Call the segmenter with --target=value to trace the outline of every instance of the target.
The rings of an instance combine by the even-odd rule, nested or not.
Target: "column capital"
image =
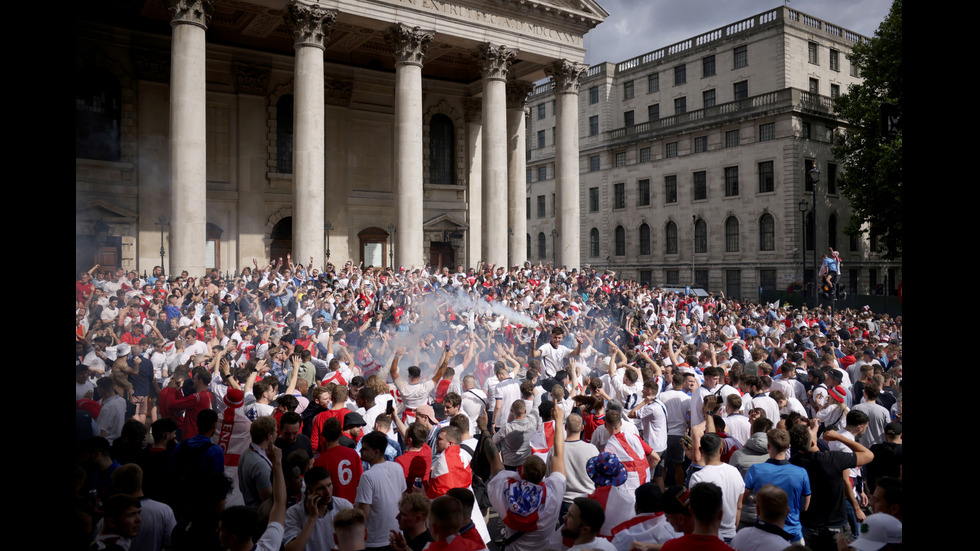
[[[545,67],[545,73],[553,78],[555,94],[577,94],[579,90],[580,79],[588,70],[588,65],[582,63],[572,62],[566,59],[562,59],[552,63]]]
[[[418,26],[413,27],[400,23],[389,28],[385,35],[385,42],[393,51],[396,65],[409,64],[421,67],[423,63],[429,44],[434,37],[435,31],[424,31]]]
[[[293,33],[295,47],[307,46],[314,47],[324,50],[337,14],[337,10],[328,10],[316,5],[308,5],[293,1],[283,13],[283,20]]]
[[[198,26],[206,30],[214,9],[214,0],[168,0],[168,7],[171,17],[171,26],[179,24],[190,24]]]
[[[480,98],[467,97],[463,98],[464,116],[465,122],[472,123],[480,123],[482,120],[482,101]]]
[[[506,83],[506,99],[507,109],[519,109],[523,110],[526,104],[528,96],[533,89],[533,84],[529,82],[520,80],[511,80]]]
[[[488,42],[481,45],[476,55],[481,65],[482,73],[483,78],[487,80],[506,80],[509,66],[516,57],[518,50],[506,47],[502,45],[496,46]]]

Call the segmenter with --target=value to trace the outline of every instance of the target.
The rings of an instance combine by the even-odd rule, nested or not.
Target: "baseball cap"
[[[850,546],[861,551],[876,551],[890,543],[902,543],[902,522],[895,517],[886,513],[876,513],[868,516],[859,528],[860,536],[857,540],[851,542]]]

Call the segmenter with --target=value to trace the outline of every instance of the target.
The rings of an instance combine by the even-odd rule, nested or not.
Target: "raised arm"
[[[563,422],[565,414],[563,408],[555,407],[553,413],[555,423],[553,453],[551,465],[551,473],[559,472],[564,475],[566,475],[564,459],[565,429]]]
[[[832,430],[826,430],[823,435],[824,440],[828,442],[837,441],[841,443],[847,447],[855,454],[857,466],[862,466],[871,462],[874,458],[874,454],[867,448],[858,442],[841,436],[840,434]]]
[[[277,522],[284,525],[287,502],[287,494],[283,471],[281,463],[282,459],[282,451],[272,442],[270,442],[265,452],[271,461],[272,475],[272,491],[273,503],[272,508],[269,514],[269,522]]]

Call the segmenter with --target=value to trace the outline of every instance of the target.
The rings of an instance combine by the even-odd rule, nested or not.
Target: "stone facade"
[[[552,62],[580,63],[584,58],[583,35],[609,15],[595,2],[486,3],[475,0],[284,0],[225,3],[208,0],[173,0],[148,4],[137,14],[95,1],[75,19],[76,89],[76,268],[88,269],[94,262],[147,272],[162,261],[169,274],[185,269],[195,275],[212,266],[229,273],[292,251],[294,259],[320,267],[328,260],[418,266],[425,262],[475,264],[484,259],[499,265],[523,261],[523,247],[507,246],[511,218],[524,215],[512,197],[524,197],[523,124],[505,90],[529,90]],[[480,56],[504,57],[488,75]]]
[[[582,79],[578,96],[580,261],[655,285],[685,286],[691,284],[735,296],[757,299],[760,287],[782,290],[803,279],[803,250],[808,274],[813,268],[813,246],[803,244],[803,218],[797,206],[804,193],[812,211],[814,200],[804,174],[814,160],[821,174],[817,187],[816,260],[833,244],[844,258],[842,281],[849,292],[867,293],[887,276],[892,290],[901,279],[901,261],[884,261],[867,239],[853,239],[843,233],[852,212],[846,199],[828,182],[837,166],[830,152],[834,131],[841,125],[832,112],[830,96],[846,92],[849,85],[860,81],[846,57],[854,43],[867,38],[783,6],[620,63],[602,63],[591,67]],[[529,99],[530,114],[527,123],[527,250],[530,260],[552,261],[555,243],[563,244],[554,210],[561,212],[560,194],[555,194],[557,124],[561,109],[550,81],[537,87]]]

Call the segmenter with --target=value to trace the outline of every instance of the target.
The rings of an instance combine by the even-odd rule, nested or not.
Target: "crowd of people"
[[[227,278],[214,269],[202,277],[101,270],[97,265],[76,280],[76,539],[80,548],[137,550],[232,549],[446,551],[677,550],[892,549],[901,548],[902,440],[902,318],[874,312],[760,304],[712,293],[701,296],[643,285],[611,272],[540,265],[379,269],[348,263],[319,270],[286,257]]]

